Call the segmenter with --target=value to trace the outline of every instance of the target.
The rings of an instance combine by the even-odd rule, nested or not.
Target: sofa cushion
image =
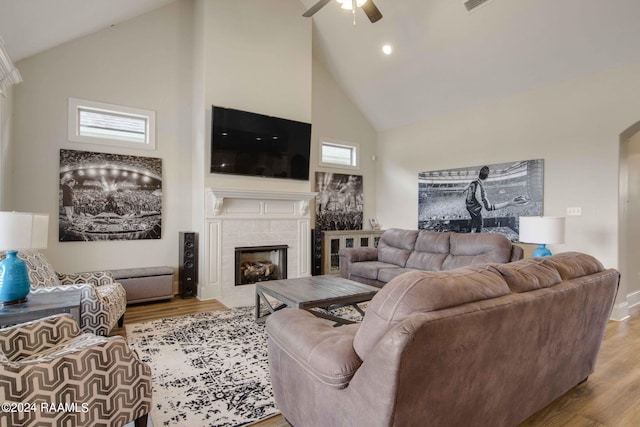
[[[591,256],[586,254],[575,252],[565,252],[553,256],[553,258],[549,258],[548,260],[558,271],[563,280],[568,280],[596,273],[604,270],[603,266],[598,260]]]
[[[538,289],[545,288],[558,284],[562,281],[560,274],[553,264],[544,258],[530,258],[513,263],[501,264],[494,264],[493,267],[500,272],[510,288],[512,292],[526,292]]]
[[[443,270],[450,270],[474,264],[501,263],[505,263],[510,262],[512,244],[510,240],[504,236],[499,234],[477,233],[451,233],[450,240],[450,253],[444,261],[442,267]]]
[[[379,270],[378,275],[378,280],[385,283],[390,281],[399,275],[408,272],[415,271],[416,269],[405,268],[399,267],[393,268],[387,268]]]
[[[414,250],[410,255],[405,267],[423,270],[438,271],[442,269],[442,266],[450,251],[450,232],[436,232],[425,230],[419,232],[415,245]]]
[[[359,357],[364,360],[367,354],[390,329],[413,314],[434,311],[472,302],[498,297],[510,294],[510,288],[497,270],[489,266],[472,266],[451,271],[412,271],[398,276],[385,285],[373,298],[354,340],[354,347]]]
[[[378,261],[393,264],[397,266],[404,267],[411,253],[414,249],[415,244],[419,231],[413,230],[389,229],[382,234],[378,246]]]

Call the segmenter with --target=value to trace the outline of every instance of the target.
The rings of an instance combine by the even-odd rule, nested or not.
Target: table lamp
[[[532,257],[543,257],[552,255],[550,251],[546,248],[546,244],[553,244],[564,243],[565,233],[565,217],[533,216],[535,217],[519,217],[519,241],[523,243],[532,243],[540,245],[533,251]]]
[[[47,247],[48,229],[48,214],[41,214],[14,212],[0,212],[0,251],[5,251],[6,258],[0,262],[0,306],[25,302],[30,291],[30,284],[26,264],[17,255],[18,250],[27,249],[43,249]]]

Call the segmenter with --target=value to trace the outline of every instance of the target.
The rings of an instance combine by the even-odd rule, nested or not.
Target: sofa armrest
[[[523,259],[524,253],[523,248],[519,246],[515,245],[512,245],[510,261],[512,262],[517,261]]]
[[[113,275],[110,271],[94,271],[90,272],[73,273],[69,274],[57,273],[57,275],[61,285],[89,283],[97,286],[114,283],[116,282]]]
[[[339,250],[339,255],[341,259],[350,262],[376,261],[378,258],[378,249],[371,247],[363,247],[359,248],[347,248]]]
[[[69,314],[57,314],[48,317],[0,329],[0,350],[8,360],[13,361],[29,357],[55,347],[80,335],[80,327],[74,318]]]
[[[378,258],[378,252],[377,248],[369,247],[363,247],[359,248],[347,248],[339,250],[339,258],[340,274],[342,278],[351,279],[351,265],[356,262],[371,261],[376,261]]]
[[[345,326],[337,328],[304,310],[294,309],[285,309],[268,316],[266,323],[266,331],[272,346],[276,346],[311,376],[323,384],[339,389],[345,388],[362,363],[353,347],[353,340],[357,326],[353,327]]]

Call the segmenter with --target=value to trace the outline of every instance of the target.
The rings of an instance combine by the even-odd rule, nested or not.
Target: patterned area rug
[[[231,309],[183,316],[127,326],[127,337],[131,346],[152,369],[153,383],[153,408],[151,416],[154,427],[169,426],[238,426],[245,425],[278,413],[273,398],[269,375],[266,340],[264,325],[257,325],[254,320],[254,307],[241,307]],[[349,308],[341,308],[336,314],[356,320],[361,320],[355,311]]]

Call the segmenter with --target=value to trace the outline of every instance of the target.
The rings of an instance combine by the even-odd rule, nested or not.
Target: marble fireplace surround
[[[243,306],[255,304],[255,285],[235,286],[235,247],[287,245],[287,278],[311,276],[310,201],[316,197],[316,192],[288,192],[261,190],[243,190],[206,188],[205,238],[200,247],[203,270],[197,296],[201,299],[217,299],[229,307]]]

